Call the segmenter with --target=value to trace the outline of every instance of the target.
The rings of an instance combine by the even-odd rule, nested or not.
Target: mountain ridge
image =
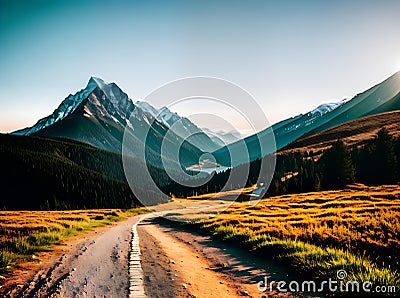
[[[381,82],[347,100],[336,107],[334,109],[316,117],[311,113],[301,114],[281,121],[273,125],[258,133],[243,139],[248,150],[251,161],[271,153],[275,150],[261,152],[259,143],[269,139],[272,131],[275,137],[277,151],[300,138],[303,138],[349,121],[379,112],[381,113],[399,109],[400,107],[398,96],[400,89],[400,70]],[[234,151],[240,146],[239,141],[223,147],[217,150],[213,153],[219,163],[225,166],[229,164],[229,152]],[[238,161],[245,164],[248,160]]]
[[[99,78],[92,76],[85,87],[76,93],[65,98],[52,114],[39,120],[34,126],[22,129],[12,133],[16,135],[34,135],[46,137],[67,138],[85,142],[93,145],[99,148],[121,153],[125,132],[130,142],[126,144],[133,155],[139,152],[141,147],[145,146],[146,156],[153,165],[159,166],[163,164],[161,153],[161,144],[165,141],[167,145],[165,155],[167,166],[175,168],[182,166],[175,159],[175,152],[179,152],[181,162],[186,166],[199,162],[199,158],[204,151],[212,151],[218,147],[205,133],[186,118],[180,117],[167,125],[167,121],[161,117],[157,118],[147,111],[134,104],[127,94],[114,83],[108,84]],[[180,119],[183,124],[175,126],[181,130],[176,129],[169,131],[169,127]],[[188,140],[181,136],[191,134],[195,135]],[[182,142],[182,148],[174,148]]]
[[[287,146],[278,151],[278,154],[284,154],[287,152],[309,152],[313,151],[314,154],[319,154],[324,150],[328,148],[339,139],[344,141],[348,146],[355,147],[361,146],[375,137],[380,129],[384,128],[389,132],[392,137],[400,137],[400,130],[397,129],[400,125],[400,108],[399,110],[391,111],[367,116],[344,123],[315,134],[300,138]]]

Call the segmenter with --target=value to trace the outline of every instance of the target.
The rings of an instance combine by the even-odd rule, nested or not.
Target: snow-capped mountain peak
[[[125,110],[130,108],[133,104],[132,100],[128,96],[128,95],[121,90],[115,83],[107,83],[103,80],[99,78],[92,76],[89,81],[86,88],[93,88],[93,89],[97,87],[103,91],[107,98],[114,106],[118,110]]]
[[[149,103],[145,102],[134,102],[114,83],[108,83],[101,79],[91,76],[85,88],[73,95],[68,95],[51,115],[41,119],[33,126],[13,132],[18,135],[30,135],[34,134],[47,136],[68,137],[90,143],[101,148],[119,152],[122,134],[127,127],[134,136],[137,132],[137,138],[141,140],[143,128],[156,120],[156,125],[160,131],[166,132],[175,124],[172,134],[182,138],[190,137],[189,142],[197,148],[193,150],[214,150],[218,147],[209,137],[187,118],[182,117],[165,107],[158,110]],[[90,124],[92,130],[81,128]]]
[[[101,88],[105,86],[107,84],[100,78],[91,76],[88,82],[87,87],[93,87],[93,90],[96,86],[97,87]]]
[[[162,121],[169,127],[173,125],[176,122],[182,119],[178,114],[171,111],[167,107],[163,107],[159,110],[159,114],[157,116],[157,120]]]
[[[136,101],[135,104],[138,107],[142,109],[142,110],[147,112],[155,118],[156,118],[159,112],[156,108],[155,108],[149,103],[145,101]]]
[[[52,125],[57,122],[65,118],[76,110],[76,109],[82,102],[84,100],[90,95],[97,86],[94,81],[90,80],[86,87],[73,95],[71,94],[61,102],[61,104],[56,108],[52,114],[46,117],[39,120],[33,127],[27,128],[14,132],[14,134],[19,135],[30,135],[40,130]]]
[[[340,102],[330,103],[326,103],[322,104],[315,109],[309,112],[310,115],[319,117],[327,113],[332,111],[337,108],[343,104],[344,104],[344,100]]]
[[[184,119],[176,113],[171,111],[168,107],[163,107],[159,109],[157,109],[154,107],[149,103],[145,101],[138,101],[134,104],[139,107],[144,111],[148,113],[160,122],[167,126],[167,127],[171,127],[175,122]]]

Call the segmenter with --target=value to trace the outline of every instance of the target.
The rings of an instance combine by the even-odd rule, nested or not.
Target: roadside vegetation
[[[264,199],[254,206],[249,206],[246,202],[233,204],[230,208],[213,218],[196,223],[203,230],[219,239],[240,245],[263,257],[275,259],[295,269],[305,277],[320,279],[336,278],[336,271],[343,269],[348,273],[347,280],[368,281],[376,285],[396,286],[398,291],[400,284],[400,258],[397,251],[400,246],[400,185],[368,187],[356,183],[341,191],[329,191],[279,196]]]
[[[0,273],[4,273],[11,270],[17,263],[32,260],[36,258],[35,253],[52,249],[53,245],[69,237],[77,235],[85,231],[91,230],[97,227],[104,226],[123,219],[127,217],[146,212],[144,208],[130,209],[125,211],[118,209],[82,210],[68,211],[0,211]]]

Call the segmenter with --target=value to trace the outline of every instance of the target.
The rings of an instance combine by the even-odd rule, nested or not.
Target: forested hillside
[[[120,155],[99,149],[83,143],[67,140],[61,140],[5,135],[0,135],[0,186],[1,190],[0,209],[68,209],[91,208],[128,208],[140,205],[126,182]],[[149,168],[153,175],[160,184],[168,184],[170,180],[165,180],[165,176],[154,168]],[[158,202],[162,199],[155,194],[143,189],[142,194],[153,202]],[[142,170],[139,163],[132,159],[132,167],[137,167],[137,180],[141,177]]]

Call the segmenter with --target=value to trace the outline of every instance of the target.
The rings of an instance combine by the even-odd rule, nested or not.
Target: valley
[[[131,100],[115,83],[108,83],[92,76],[85,88],[66,98],[52,114],[40,120],[33,126],[8,134],[0,134],[0,186],[2,190],[0,218],[1,243],[0,260],[1,279],[0,290],[8,297],[70,297],[108,295],[147,297],[263,297],[257,286],[264,276],[286,281],[308,279],[319,281],[337,277],[339,270],[345,270],[345,281],[369,282],[373,285],[399,289],[399,259],[397,255],[400,227],[400,144],[398,95],[400,91],[400,71],[384,81],[348,100],[321,105],[309,112],[284,120],[253,135],[224,145],[188,119],[165,107],[154,107],[148,102]],[[279,297],[291,297],[274,287],[269,294]],[[229,179],[232,172],[239,173],[240,179]],[[299,291],[298,297],[307,297],[308,291]],[[331,295],[327,290],[319,296]]]
[[[400,298],[400,0],[278,1],[204,1],[0,0],[0,298],[375,298]]]

